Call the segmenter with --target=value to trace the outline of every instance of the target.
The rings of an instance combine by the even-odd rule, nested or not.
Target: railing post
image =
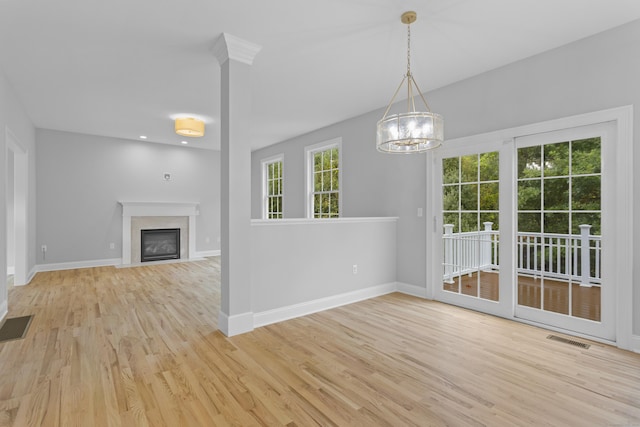
[[[591,225],[583,224],[579,226],[580,230],[581,240],[581,281],[580,286],[588,287],[592,286],[590,282],[590,231]]]
[[[445,276],[444,281],[448,283],[454,283],[453,278],[453,267],[454,257],[453,255],[454,251],[453,232],[454,224],[444,224],[444,243],[445,247],[444,250],[444,270]]]
[[[481,240],[480,255],[481,259],[480,260],[479,267],[485,269],[491,269],[492,240],[492,228],[493,222],[484,222],[484,231],[483,236]]]

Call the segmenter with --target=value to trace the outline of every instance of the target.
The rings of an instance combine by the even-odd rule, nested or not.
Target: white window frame
[[[309,146],[305,147],[305,180],[306,202],[306,217],[314,220],[314,180],[313,176],[314,170],[314,164],[313,160],[316,153],[330,149],[337,148],[338,152],[338,217],[342,217],[343,209],[343,204],[342,189],[343,185],[342,174],[343,167],[342,158],[342,138],[340,137]]]
[[[282,198],[282,208],[284,205],[284,183],[285,179],[284,162],[284,154],[281,153],[261,160],[262,180],[262,196],[261,200],[262,208],[262,219],[270,219],[268,216],[269,214],[267,206],[267,202],[269,197],[268,190],[268,166],[272,164],[280,161],[282,165],[281,170],[281,174],[282,186],[280,195]],[[281,211],[282,214],[284,218],[284,211]]]

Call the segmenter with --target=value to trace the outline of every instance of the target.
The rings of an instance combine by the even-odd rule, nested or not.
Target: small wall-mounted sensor
[[[170,181],[171,179],[171,174],[169,173],[164,173],[163,177],[165,181]]]

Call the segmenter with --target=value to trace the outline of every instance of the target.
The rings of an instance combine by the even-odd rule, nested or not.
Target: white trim
[[[14,275],[15,273],[15,267],[12,266],[8,266],[7,269],[7,275]]]
[[[29,272],[26,278],[25,285],[30,283],[33,279],[38,271],[36,266],[34,266]],[[15,284],[14,282],[14,286],[16,286]]]
[[[111,259],[107,259],[93,260],[70,262],[59,263],[43,264],[37,264],[35,270],[39,272],[56,271],[87,268],[109,266],[116,266],[121,264],[121,258],[115,258]]]
[[[228,337],[245,333],[250,332],[254,329],[254,314],[251,312],[230,316],[229,316],[221,311],[219,313],[218,328],[222,333]]]
[[[430,299],[427,294],[427,290],[426,287],[419,286],[400,282],[396,282],[397,292],[421,298]]]
[[[314,170],[313,165],[313,156],[316,152],[323,151],[336,147],[338,148],[338,200],[339,204],[338,206],[339,216],[342,217],[343,213],[343,203],[342,190],[343,186],[342,173],[343,169],[342,154],[342,137],[338,137],[333,139],[305,147],[305,198],[306,202],[305,213],[306,218],[313,219],[313,174]]]
[[[261,204],[262,206],[261,211],[262,219],[268,219],[267,202],[268,193],[267,188],[268,180],[267,167],[271,164],[278,162],[282,163],[281,164],[281,180],[282,186],[280,195],[282,198],[282,208],[284,204],[284,152],[276,155],[265,158],[261,160],[261,177],[262,193]],[[283,210],[280,214],[284,214]]]
[[[257,313],[253,314],[254,327],[259,327],[307,315],[345,305],[376,297],[392,293],[396,291],[396,283],[388,283],[350,292],[323,298]]]
[[[242,39],[227,33],[222,33],[216,40],[212,46],[211,51],[221,65],[231,59],[248,65],[252,65],[254,58],[261,49],[261,46]]]
[[[5,156],[10,149],[14,155],[14,218],[15,228],[14,249],[15,253],[14,260],[14,285],[19,286],[29,283],[26,277],[28,267],[29,235],[28,222],[29,210],[29,169],[30,155],[29,150],[25,148],[21,142],[8,126],[5,126]],[[7,228],[6,220],[3,227]]]
[[[132,263],[131,242],[131,217],[159,216],[183,216],[188,217],[188,255],[190,260],[196,252],[196,216],[199,215],[199,202],[134,202],[118,201],[122,206],[122,264],[128,265]]]
[[[8,301],[6,300],[1,302],[0,305],[0,325],[2,325],[8,314]]]
[[[343,217],[339,218],[297,218],[275,219],[262,220],[258,219],[251,219],[251,226],[266,226],[289,225],[311,225],[327,223],[366,223],[389,222],[396,222],[399,217]]]

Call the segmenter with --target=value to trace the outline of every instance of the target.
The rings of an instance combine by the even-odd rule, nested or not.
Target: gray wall
[[[220,187],[219,183],[220,169],[219,152],[194,148],[190,148],[48,130],[37,130],[37,248],[47,244],[46,257],[38,250],[38,264],[47,264],[120,258],[122,254],[122,209],[117,201],[200,202],[200,213],[196,224],[197,232],[196,251],[219,250],[220,222]],[[166,172],[171,174],[171,180],[166,182],[162,176]],[[115,242],[115,249],[111,250],[108,245]]]
[[[417,217],[417,209],[425,206],[424,171],[425,160],[423,156],[386,155],[377,152],[375,146],[375,124],[383,112],[376,111],[252,153],[252,218],[257,219],[261,217],[261,160],[279,153],[284,153],[284,198],[283,213],[285,218],[302,218],[305,214],[304,164],[304,147],[339,137],[342,137],[342,217],[373,217],[398,216],[397,231],[398,242],[411,247],[398,247],[397,266],[397,281],[410,284],[420,284],[425,282],[424,261],[425,251],[424,240],[415,239],[417,234],[425,235],[424,220]]]
[[[35,192],[35,130],[13,89],[2,72],[0,72],[0,166],[0,224],[0,272],[7,272],[7,253],[6,249],[7,235],[7,195],[6,191],[7,183],[7,171],[5,167],[7,159],[7,133],[10,132],[16,140],[28,154],[29,163],[28,168],[29,182],[28,187],[27,202],[30,209],[26,224],[28,257],[27,262],[27,270],[32,270],[35,265]],[[7,304],[6,274],[2,273],[0,277],[0,316],[4,315],[3,311]]]
[[[629,24],[451,85],[428,93],[427,98],[432,108],[445,117],[445,136],[450,139],[630,104],[640,104],[640,20]],[[426,282],[425,237],[426,218],[417,218],[416,208],[424,207],[426,187],[426,162],[422,156],[398,157],[376,153],[374,146],[374,132],[376,121],[382,116],[382,109],[255,152],[252,164],[252,213],[254,218],[260,218],[260,160],[276,153],[285,153],[284,214],[289,218],[304,215],[304,146],[337,137],[343,137],[343,216],[398,216],[397,281],[424,287]],[[634,226],[634,265],[640,265],[640,221],[635,221]],[[640,212],[640,172],[634,176],[634,211]],[[634,273],[634,307],[640,307],[640,279],[637,269]],[[634,312],[634,332],[640,335],[640,308]],[[635,129],[640,129],[640,117],[636,107],[634,121]],[[640,149],[633,153],[635,163],[640,162]],[[424,79],[417,73],[416,80],[428,83],[428,71]],[[413,55],[428,54],[428,46],[423,52],[417,51]],[[635,136],[634,147],[639,139]]]
[[[394,220],[366,219],[358,220],[311,220],[291,223],[286,220],[265,222],[257,221],[252,224],[251,272],[252,292],[252,311],[256,315],[273,310],[308,303],[385,284],[395,284],[396,270],[395,256],[396,250],[396,224]],[[353,265],[357,265],[357,272],[353,273]]]
[[[251,262],[252,312],[258,313],[361,290],[374,286],[395,283],[396,271],[395,259],[396,225],[394,219],[367,219],[361,220],[318,221],[314,220],[290,223],[286,221],[253,222],[251,229]],[[357,272],[353,273],[353,265],[357,265]]]

